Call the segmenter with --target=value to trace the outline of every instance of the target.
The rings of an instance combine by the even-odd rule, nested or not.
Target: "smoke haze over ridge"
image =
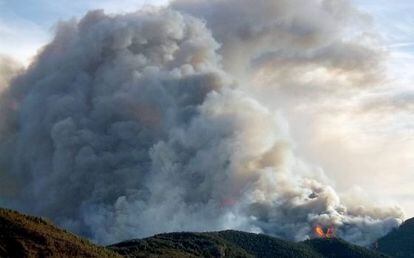
[[[297,91],[302,90],[301,76],[318,70],[324,83],[307,82],[326,95],[328,84],[335,82],[339,89],[332,89],[337,95],[345,87],[359,88],[376,81],[381,67],[380,53],[368,38],[359,42],[363,33],[349,39],[339,32],[346,30],[350,16],[364,18],[345,1],[314,1],[302,5],[302,1],[258,1],[252,8],[249,1],[176,1],[167,9],[152,9],[121,15],[108,15],[100,11],[90,12],[79,21],[73,20],[59,24],[54,40],[47,45],[27,70],[13,81],[0,97],[0,158],[1,178],[13,186],[0,200],[10,207],[50,217],[64,227],[105,243],[170,231],[232,228],[266,233],[290,239],[303,240],[312,234],[312,228],[316,223],[335,224],[341,237],[360,244],[368,244],[400,223],[404,215],[398,207],[381,207],[369,202],[349,198],[344,201],[331,185],[323,171],[306,164],[295,153],[286,119],[258,94],[265,84]],[[266,83],[257,80],[258,76],[270,74]],[[209,14],[217,19],[215,23],[202,14]],[[311,15],[303,16],[306,9]]]

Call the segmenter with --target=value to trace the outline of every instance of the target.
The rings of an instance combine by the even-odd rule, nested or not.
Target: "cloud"
[[[320,48],[321,44],[336,42],[336,28],[329,25],[329,21],[344,20],[349,6],[344,2],[337,6],[331,1],[308,1],[311,16],[305,19],[301,8],[297,11],[290,1],[260,2],[254,8],[226,7],[231,1],[198,2],[200,6],[180,1],[171,8],[162,8],[109,16],[102,11],[92,11],[80,20],[72,20],[58,24],[54,39],[46,46],[27,70],[2,93],[0,104],[4,113],[0,115],[0,167],[6,171],[3,178],[16,185],[17,194],[2,196],[7,206],[51,218],[66,228],[104,243],[145,236],[160,232],[188,230],[195,231],[231,228],[262,232],[289,239],[302,240],[312,236],[312,227],[319,223],[337,226],[339,236],[356,243],[367,244],[386,233],[401,222],[404,213],[397,207],[383,209],[375,203],[366,204],[357,200],[345,204],[322,170],[308,165],[296,155],[286,120],[249,92],[257,87],[250,78],[255,76],[255,70],[239,77],[237,67],[247,67],[265,57],[281,51],[302,63],[335,64],[346,69],[366,60],[347,61],[346,57],[328,47]],[[224,4],[223,17],[244,16],[247,32],[229,22],[228,37],[220,29],[194,16],[199,9],[211,14]],[[246,50],[248,45],[257,46],[242,56],[243,63],[234,63],[236,50]],[[309,60],[299,55],[300,49],[314,51]],[[274,21],[273,16],[287,14],[281,21]],[[272,44],[281,37],[283,41],[273,49]],[[177,9],[195,10],[191,15]]]
[[[386,113],[391,115],[397,112],[407,112],[411,113],[414,112],[414,93],[409,91],[404,91],[400,92],[394,92],[387,94],[383,94],[376,96],[371,97],[367,100],[363,102],[363,107],[361,107],[363,111],[375,113],[382,113],[382,114]]]

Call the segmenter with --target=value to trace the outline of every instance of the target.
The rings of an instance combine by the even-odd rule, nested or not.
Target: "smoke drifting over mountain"
[[[0,98],[0,176],[12,189],[0,197],[7,206],[49,217],[66,228],[105,243],[168,231],[191,230],[212,230],[230,228],[262,232],[290,239],[301,240],[311,236],[314,224],[335,225],[338,235],[352,242],[368,244],[400,223],[403,215],[399,208],[378,206],[353,200],[344,202],[331,186],[323,171],[308,166],[295,155],[285,119],[250,94],[249,89],[256,89],[246,78],[257,75],[257,70],[247,68],[271,63],[276,76],[272,81],[304,71],[300,69],[316,63],[349,73],[346,79],[361,82],[371,80],[377,61],[376,50],[365,45],[343,41],[339,29],[346,25],[350,16],[359,16],[346,1],[256,1],[214,1],[179,1],[164,9],[152,9],[121,15],[108,15],[100,11],[92,11],[79,21],[72,20],[58,25],[55,37],[25,72],[14,80]],[[291,60],[283,67],[282,57]],[[345,48],[351,55],[342,55]]]

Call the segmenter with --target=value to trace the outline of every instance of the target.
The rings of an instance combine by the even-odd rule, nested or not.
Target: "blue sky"
[[[408,0],[395,0],[391,1],[387,0],[353,0],[354,3],[361,9],[370,14],[373,20],[377,33],[381,35],[385,45],[390,52],[392,69],[396,72],[396,76],[400,78],[407,77],[411,80],[414,72],[411,71],[414,64],[414,16],[412,15],[414,11],[414,1]]]
[[[355,4],[372,15],[379,31],[386,39],[390,43],[408,43],[411,47],[414,43],[414,32],[413,28],[414,22],[414,16],[411,14],[414,10],[414,2],[409,0],[395,0],[391,1],[387,0],[354,0]]]

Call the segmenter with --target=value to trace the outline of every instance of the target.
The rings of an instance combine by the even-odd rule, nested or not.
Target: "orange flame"
[[[317,237],[324,238],[331,238],[335,237],[335,229],[333,225],[328,228],[325,233],[324,229],[321,225],[317,225],[314,229],[314,231]]]
[[[319,237],[325,237],[325,234],[323,228],[319,225],[317,225],[314,230],[315,234]]]

